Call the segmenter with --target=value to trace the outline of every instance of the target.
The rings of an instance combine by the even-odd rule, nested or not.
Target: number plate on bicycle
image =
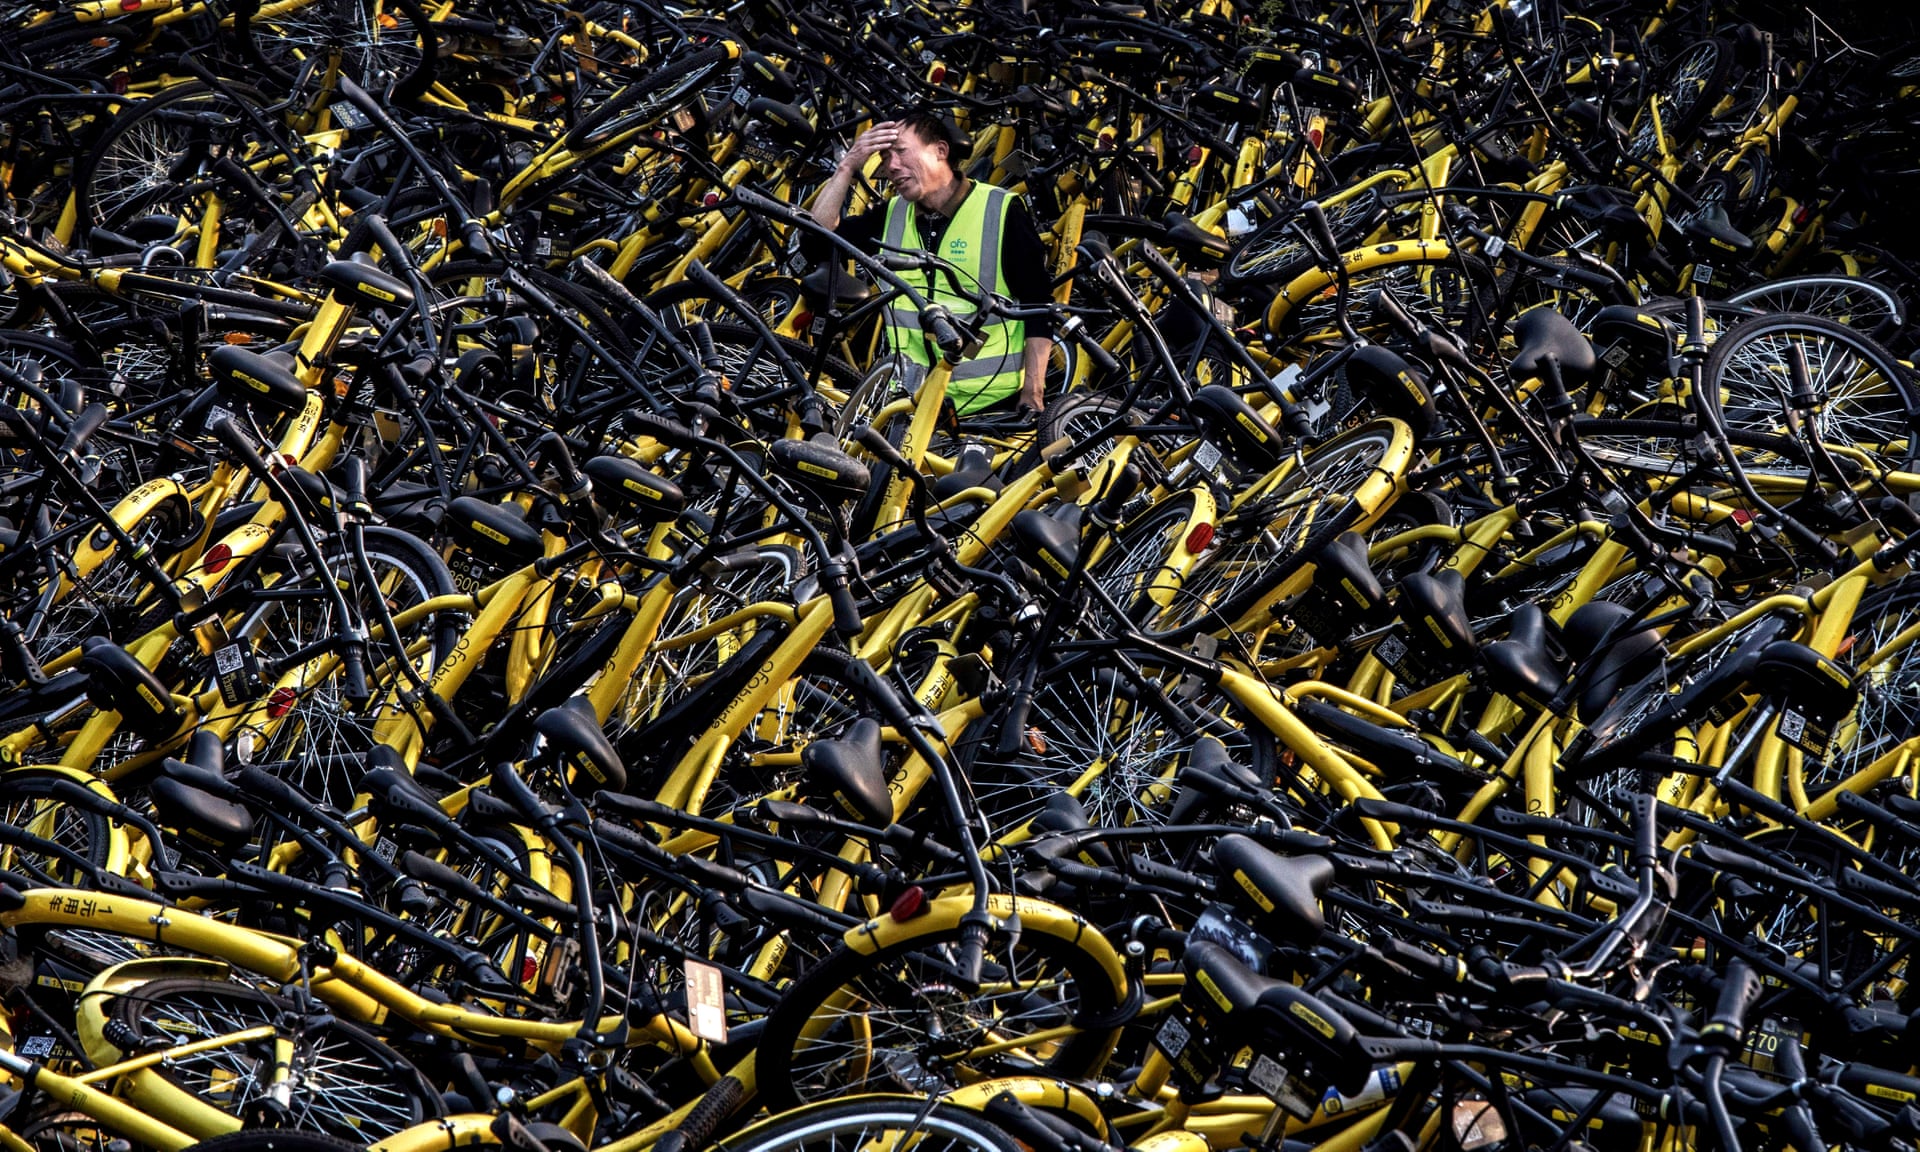
[[[1167,1058],[1173,1067],[1173,1078],[1177,1085],[1191,1089],[1204,1085],[1218,1070],[1218,1060],[1209,1051],[1205,1039],[1195,1042],[1196,1025],[1182,1010],[1169,1014],[1153,1037],[1153,1043]]]
[[[1778,735],[1789,744],[1809,756],[1824,759],[1831,737],[1831,726],[1789,706],[1782,711],[1777,727]]]
[[[1312,1115],[1316,1108],[1318,1096],[1307,1083],[1290,1073],[1287,1068],[1265,1054],[1256,1056],[1246,1073],[1246,1082],[1295,1118],[1303,1120]]]
[[[215,650],[214,657],[217,686],[223,701],[228,707],[238,707],[255,698],[264,690],[264,683],[258,675],[251,654],[238,643],[232,643]]]
[[[371,122],[361,111],[349,103],[342,101],[330,105],[334,122],[345,129],[355,130],[365,127]]]
[[[471,595],[477,593],[483,584],[477,572],[477,563],[470,553],[464,550],[455,550],[449,559],[447,565],[457,590],[464,594]]]

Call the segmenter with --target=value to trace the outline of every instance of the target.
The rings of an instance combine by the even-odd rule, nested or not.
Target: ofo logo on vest
[[[949,240],[949,250],[951,254],[958,256],[964,256],[968,248],[968,243],[963,237]]]

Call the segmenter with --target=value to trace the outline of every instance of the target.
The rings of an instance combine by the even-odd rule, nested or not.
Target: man
[[[967,142],[936,114],[923,109],[872,127],[856,139],[814,201],[813,216],[865,252],[877,252],[878,242],[927,251],[960,268],[959,284],[970,291],[982,286],[1030,307],[1052,302],[1045,250],[1022,199],[999,188],[967,178],[959,168]],[[981,353],[955,367],[947,392],[959,415],[1012,405],[1037,415],[1044,406],[1044,382],[1052,345],[1052,320],[1048,318],[988,324]],[[841,214],[853,181],[876,152],[884,157],[879,172],[895,193],[882,210],[843,218]],[[889,314],[888,346],[925,365],[935,361],[911,309],[898,309]],[[975,312],[971,299],[955,295],[944,273],[903,276],[962,320]]]

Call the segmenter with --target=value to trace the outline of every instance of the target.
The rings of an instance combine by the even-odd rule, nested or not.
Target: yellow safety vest
[[[963,288],[987,287],[1002,297],[1011,297],[1000,265],[1006,214],[1012,194],[1001,188],[976,181],[952,219],[935,254],[956,268],[954,275]],[[1016,393],[1023,382],[1024,321],[989,323],[982,331],[984,342],[978,354],[955,367],[946,390],[961,415],[981,410]],[[901,296],[887,310],[888,347],[929,368],[939,353],[921,329],[919,314]],[[957,320],[970,320],[976,310],[973,300],[953,294],[944,272],[906,272],[899,275],[930,302],[944,304]],[[888,205],[883,234],[884,243],[895,248],[918,247],[920,236],[914,205],[895,196]]]

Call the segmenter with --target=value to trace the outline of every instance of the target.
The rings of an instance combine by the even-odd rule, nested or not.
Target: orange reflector
[[[916,885],[908,888],[899,895],[889,909],[889,914],[896,922],[904,922],[920,914],[925,910],[927,903],[926,892],[920,887]]]

